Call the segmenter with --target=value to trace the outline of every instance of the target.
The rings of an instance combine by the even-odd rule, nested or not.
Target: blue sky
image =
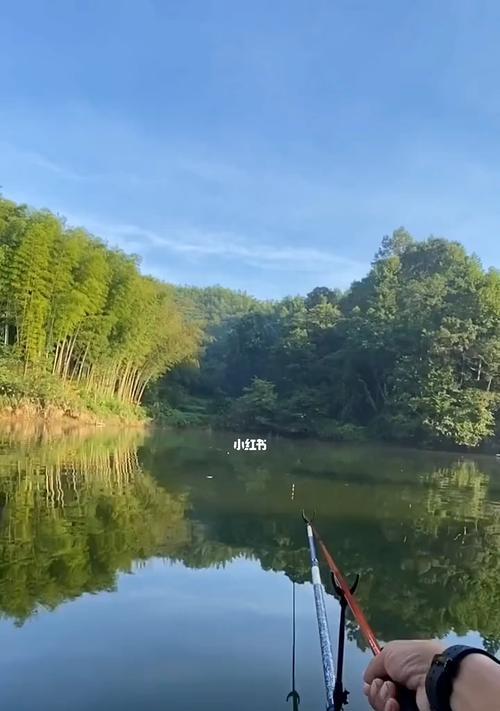
[[[500,3],[477,0],[379,0],[251,0],[140,0],[84,0],[19,1],[3,8],[0,29],[0,182],[4,196],[54,210],[126,250],[141,254],[144,271],[176,283],[219,284],[274,298],[291,293],[304,293],[317,285],[344,287],[365,273],[383,235],[404,224],[418,239],[434,234],[460,240],[488,266],[500,266],[500,85]]]

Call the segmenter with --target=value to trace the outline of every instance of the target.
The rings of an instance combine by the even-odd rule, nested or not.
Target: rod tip
[[[306,514],[304,508],[302,511],[302,515],[303,521],[307,524],[312,524],[313,522],[314,517],[315,513],[314,510],[312,516],[309,518]]]

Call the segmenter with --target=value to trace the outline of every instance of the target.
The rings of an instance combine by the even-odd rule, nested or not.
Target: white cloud
[[[83,223],[109,242],[136,251],[145,252],[152,248],[160,248],[192,260],[208,258],[217,258],[237,261],[254,267],[284,271],[322,273],[328,270],[342,270],[345,281],[349,281],[362,275],[367,269],[367,264],[339,256],[327,250],[299,245],[278,246],[225,231],[202,230],[192,227],[170,226],[159,232],[131,224],[109,224],[97,223],[87,219]]]
[[[22,163],[26,165],[44,170],[65,179],[78,180],[83,180],[87,177],[82,175],[70,168],[54,161],[45,155],[37,151],[25,150],[4,142],[0,143],[3,160],[18,163]]]

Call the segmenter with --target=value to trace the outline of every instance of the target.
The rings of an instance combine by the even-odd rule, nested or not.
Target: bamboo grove
[[[137,258],[111,248],[82,229],[68,228],[62,220],[47,211],[35,211],[0,198],[0,335],[3,360],[15,365],[22,376],[41,372],[49,374],[99,397],[114,398],[127,403],[139,403],[149,382],[178,364],[196,357],[201,334],[196,326],[185,323],[173,287],[140,273]]]

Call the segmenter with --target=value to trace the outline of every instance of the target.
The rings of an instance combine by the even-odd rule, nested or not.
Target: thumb
[[[364,680],[367,684],[371,684],[375,678],[385,678],[389,676],[386,667],[386,652],[384,648],[382,651],[371,660],[364,674]]]

